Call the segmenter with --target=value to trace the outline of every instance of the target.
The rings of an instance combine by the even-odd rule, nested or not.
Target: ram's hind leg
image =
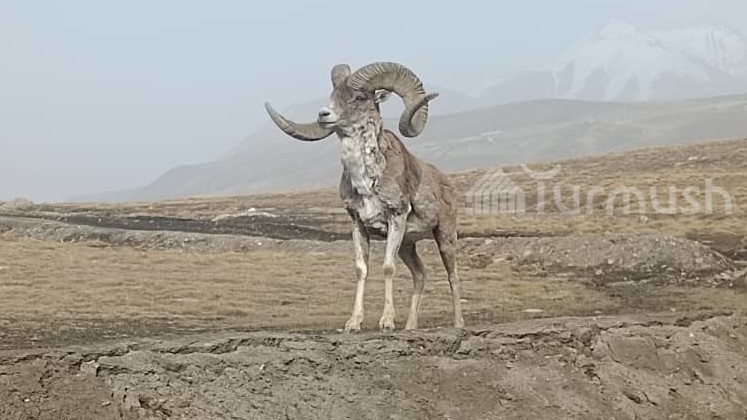
[[[452,229],[439,226],[434,231],[434,236],[437,243],[442,260],[447,272],[450,287],[452,296],[454,312],[454,324],[455,328],[463,328],[464,324],[461,307],[460,282],[458,274],[456,254],[457,250],[457,235],[456,228]]]
[[[426,276],[424,265],[417,253],[416,243],[407,241],[402,243],[399,252],[399,256],[410,271],[413,278],[413,286],[414,286],[410,309],[405,329],[409,330],[418,328],[418,316],[421,304]]]

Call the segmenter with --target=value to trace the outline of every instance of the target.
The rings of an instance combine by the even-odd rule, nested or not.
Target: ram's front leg
[[[396,259],[406,231],[407,213],[390,216],[388,224],[386,247],[383,266],[385,285],[385,300],[383,313],[379,325],[382,330],[394,330],[395,326],[394,322],[395,316],[395,312],[393,298],[393,282],[396,266]]]
[[[352,314],[345,326],[345,332],[355,331],[360,330],[364,315],[363,303],[364,301],[365,285],[368,273],[368,265],[370,245],[370,241],[368,233],[366,229],[360,221],[354,221],[352,234],[355,258],[357,281],[354,305]]]

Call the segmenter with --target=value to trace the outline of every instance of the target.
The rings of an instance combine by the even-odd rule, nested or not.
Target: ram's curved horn
[[[400,118],[399,129],[404,137],[417,137],[425,127],[428,117],[428,102],[438,96],[437,92],[426,95],[422,82],[410,69],[398,63],[388,62],[376,62],[360,68],[349,77],[348,84],[351,88],[373,91],[380,89],[390,90],[398,94],[404,100],[405,108]]]
[[[286,118],[273,109],[271,105],[266,101],[265,107],[272,120],[283,132],[296,139],[304,141],[317,141],[323,139],[332,134],[332,130],[324,127],[315,122],[313,123],[296,123]]]

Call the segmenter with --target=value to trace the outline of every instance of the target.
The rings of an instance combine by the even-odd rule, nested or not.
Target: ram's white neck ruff
[[[377,178],[382,175],[384,168],[384,159],[379,147],[378,138],[379,132],[374,124],[369,124],[354,131],[352,135],[346,135],[340,134],[342,149],[342,163],[349,176],[351,184],[356,193],[362,196],[373,196],[373,187]]]

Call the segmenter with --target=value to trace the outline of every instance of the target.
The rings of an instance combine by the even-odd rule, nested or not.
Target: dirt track
[[[139,231],[163,231],[212,234],[227,234],[243,236],[258,236],[276,239],[303,239],[321,241],[348,240],[351,235],[333,232],[323,229],[323,225],[330,222],[322,218],[305,215],[300,216],[291,214],[278,215],[267,213],[230,217],[223,219],[203,219],[149,215],[120,215],[105,213],[90,213],[86,214],[74,213],[65,214],[50,212],[15,212],[8,215],[17,218],[25,218],[29,220],[62,222],[71,225]]]
[[[0,419],[226,419],[580,419],[745,419],[747,408],[747,316],[702,314],[692,317],[616,317],[544,319],[464,331],[438,330],[408,333],[344,335],[259,332],[191,336],[169,341],[146,340],[42,351],[17,351],[0,354]]]

